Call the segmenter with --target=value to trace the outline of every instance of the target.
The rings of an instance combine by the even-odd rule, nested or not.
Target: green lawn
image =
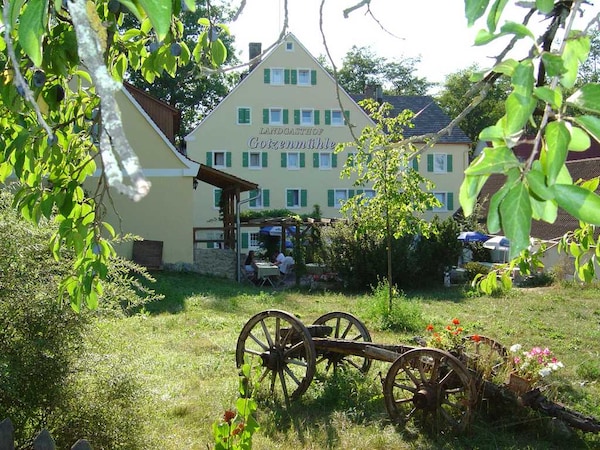
[[[377,331],[369,314],[372,297],[288,290],[284,291],[263,290],[229,281],[184,273],[159,273],[154,288],[165,295],[165,300],[148,305],[140,314],[126,318],[103,318],[98,320],[97,329],[91,340],[94,350],[106,360],[117,361],[133,374],[142,388],[141,399],[149,447],[167,450],[206,449],[212,442],[211,426],[237,399],[238,376],[235,364],[235,345],[241,328],[252,315],[265,309],[280,309],[293,313],[307,324],[330,310],[351,312],[365,322],[375,343],[410,344],[415,333],[397,333]],[[596,448],[600,447],[600,436],[570,432],[557,424],[516,405],[500,410],[486,405],[478,412],[470,434],[458,437],[431,435],[416,429],[399,429],[390,423],[384,405],[380,376],[388,370],[390,363],[375,362],[367,375],[314,380],[305,395],[288,410],[276,404],[259,405],[258,420],[262,428],[254,437],[254,449],[469,449],[480,448],[525,449]],[[600,297],[598,289],[551,287],[513,290],[507,297],[497,298],[468,296],[459,288],[405,294],[409,302],[421,310],[424,323],[445,324],[456,316],[470,332],[492,337],[508,347],[513,344],[549,346],[565,364],[565,368],[553,375],[552,391],[565,403],[580,412],[600,417]]]

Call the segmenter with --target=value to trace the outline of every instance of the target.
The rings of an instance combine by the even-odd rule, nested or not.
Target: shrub
[[[372,300],[370,297],[367,307],[369,317],[374,323],[376,328],[382,330],[388,330],[402,332],[413,332],[422,331],[425,326],[425,322],[420,305],[416,302],[408,299],[403,292],[400,292],[395,286],[392,290],[392,307],[390,312],[389,303],[389,292],[387,281],[381,280],[373,289]]]
[[[472,281],[478,274],[486,275],[490,272],[490,268],[487,266],[477,262],[470,262],[465,264],[465,268],[467,275],[468,281]]]

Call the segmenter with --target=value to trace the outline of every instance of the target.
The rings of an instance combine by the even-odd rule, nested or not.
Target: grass
[[[347,311],[362,319],[371,333],[375,343],[410,344],[415,332],[376,330],[372,316],[374,297],[298,291],[274,291],[188,273],[159,273],[154,288],[165,295],[165,299],[148,305],[136,315],[125,318],[98,318],[96,333],[89,339],[97,360],[102,358],[127,365],[128,372],[135,373],[142,390],[148,448],[175,449],[206,449],[212,445],[212,423],[220,418],[225,410],[233,407],[237,394],[238,375],[235,365],[235,346],[240,329],[252,315],[266,309],[281,309],[294,314],[307,324],[329,311]],[[434,435],[409,427],[401,430],[389,422],[385,409],[379,374],[384,376],[390,364],[375,361],[369,373],[315,379],[306,393],[288,410],[272,401],[259,404],[258,420],[262,428],[254,437],[254,449],[463,449],[486,448],[522,449],[599,448],[600,436],[573,431],[516,405],[507,405],[503,411],[486,404],[477,415],[470,434],[456,437]],[[491,337],[508,346],[517,343],[550,347],[565,364],[565,368],[555,374],[552,389],[561,401],[580,412],[600,417],[600,298],[598,289],[574,287],[514,289],[509,295],[500,298],[469,296],[460,288],[404,293],[400,301],[409,303],[411,316],[420,308],[423,323],[445,324],[457,316],[469,331]]]

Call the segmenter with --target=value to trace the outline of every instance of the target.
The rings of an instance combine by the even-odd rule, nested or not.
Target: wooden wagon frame
[[[480,336],[477,340],[465,339],[463,347],[452,353],[440,349],[422,346],[381,344],[373,343],[369,331],[359,319],[347,312],[330,312],[316,319],[312,325],[306,326],[293,314],[279,310],[265,310],[251,317],[241,330],[236,347],[236,361],[238,368],[247,363],[260,368],[259,384],[269,383],[270,394],[282,397],[287,405],[306,392],[316,372],[317,364],[324,364],[327,370],[350,369],[365,373],[369,370],[372,360],[390,362],[391,366],[382,381],[385,406],[391,420],[401,426],[411,422],[431,425],[439,432],[463,433],[471,424],[474,410],[484,397],[501,392],[527,406],[562,420],[572,427],[588,432],[600,432],[600,421],[548,400],[537,388],[516,393],[506,387],[492,382],[493,377],[507,364],[508,356],[505,347],[492,339]]]

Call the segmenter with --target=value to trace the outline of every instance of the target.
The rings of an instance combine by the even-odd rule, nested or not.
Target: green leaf
[[[46,12],[48,8],[48,4],[47,0],[40,0],[36,1],[28,1],[19,19],[19,27],[18,32],[20,45],[36,67],[42,66],[42,39],[46,29],[45,24]]]
[[[221,40],[217,38],[217,40],[211,43],[211,52],[212,60],[215,66],[219,66],[223,64],[227,57],[227,50],[225,46]]]
[[[488,175],[494,173],[505,173],[511,168],[520,166],[520,163],[512,151],[506,147],[497,147],[495,148],[485,148],[479,157],[473,161],[469,167],[465,171],[465,175]]]
[[[536,106],[536,99],[530,96],[522,95],[513,92],[508,97],[505,103],[506,111],[505,134],[509,136],[522,131],[523,128],[530,118]]]
[[[467,175],[462,182],[459,193],[459,200],[463,210],[463,214],[467,217],[471,215],[474,209],[480,191],[487,180],[489,176],[472,176]]]
[[[575,218],[586,223],[596,225],[600,225],[600,197],[596,194],[579,186],[562,184],[556,184],[551,187],[554,193],[558,205]]]
[[[583,116],[577,117],[573,120],[587,131],[591,135],[598,141],[600,142],[600,118],[593,116],[585,115]]]
[[[512,59],[508,59],[503,61],[496,65],[493,69],[494,72],[504,74],[510,77],[512,77],[516,68],[519,64],[517,60]]]
[[[503,186],[491,198],[488,210],[487,221],[487,225],[489,233],[496,233],[500,231],[502,227],[499,209],[501,203],[511,187],[516,183],[519,182],[520,172],[517,168],[509,170],[507,179]]]
[[[578,76],[579,64],[587,59],[590,48],[590,44],[589,37],[581,35],[579,32],[571,32],[569,39],[566,40],[563,52],[563,60],[566,71],[561,78],[560,81],[563,86],[570,89],[575,85]]]
[[[550,13],[553,10],[554,6],[554,0],[536,0],[536,7],[539,12],[546,14]]]
[[[548,180],[548,185],[554,184],[559,173],[565,162],[568,151],[567,150],[570,139],[570,134],[564,122],[560,121],[549,122],[545,130],[546,148],[547,151],[546,156],[546,173]]]
[[[547,86],[543,86],[541,87],[536,87],[534,90],[534,95],[541,100],[549,104],[552,108],[556,109],[560,109],[563,103],[563,99],[562,92],[558,88],[554,89]]]
[[[559,76],[567,72],[567,70],[564,65],[562,57],[558,55],[548,52],[544,52],[542,55],[542,60],[544,64],[544,68],[547,74],[551,77]]]
[[[571,126],[569,129],[571,138],[569,143],[568,150],[578,152],[582,152],[587,150],[591,145],[591,141],[589,135],[585,131],[578,127]]]
[[[479,18],[483,16],[489,4],[489,0],[465,0],[465,16],[467,19],[469,27],[473,25]]]
[[[529,238],[531,227],[531,222],[532,212],[529,194],[523,183],[515,183],[509,190],[500,205],[500,213],[502,221],[502,228],[510,242],[510,252],[511,258],[516,256],[530,245]]]
[[[475,38],[474,45],[478,46],[482,46],[487,44],[497,38],[501,36],[499,35],[495,35],[486,30],[481,29],[483,30],[478,31],[478,32]]]
[[[191,12],[195,12],[196,11],[196,7],[195,0],[184,0],[184,4],[185,4],[187,9]]]
[[[503,12],[504,8],[509,0],[496,0],[493,5],[488,15],[487,22],[488,29],[492,32],[494,32]]]
[[[525,26],[521,24],[516,22],[508,21],[501,28],[501,33],[506,34],[514,34],[517,38],[529,37],[535,40],[535,37],[531,31]]]
[[[596,83],[588,83],[578,90],[567,99],[567,104],[576,107],[580,109],[598,114],[600,111],[600,84]]]
[[[172,8],[172,2],[163,0],[139,0],[140,4],[148,16],[157,35],[158,41],[163,41],[169,32],[171,22]]]
[[[554,196],[551,190],[547,186],[545,180],[545,176],[540,170],[532,169],[527,173],[526,178],[532,193],[542,200],[552,200]]]
[[[536,198],[530,196],[530,200],[532,209],[532,218],[536,220],[542,220],[548,223],[553,223],[556,221],[558,210],[558,206],[554,201],[546,200],[539,200]]]

